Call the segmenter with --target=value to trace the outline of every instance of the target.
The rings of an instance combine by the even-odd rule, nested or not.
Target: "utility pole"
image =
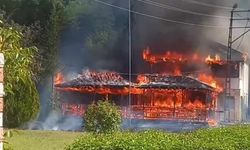
[[[131,128],[131,119],[132,115],[131,110],[132,112],[131,101],[132,101],[131,98],[132,98],[131,95],[131,91],[132,75],[132,38],[131,33],[132,35],[131,26],[131,0],[128,1],[129,9],[129,19],[128,17],[129,21],[128,19],[129,29],[128,38],[129,42],[128,40],[129,52],[129,57],[128,55],[129,59],[129,95],[128,99],[129,103],[128,106],[129,104],[129,128]]]
[[[231,57],[232,59],[231,55],[232,57],[231,51],[232,53],[232,39],[233,29],[232,31],[233,23],[234,11],[237,6],[235,5],[234,4],[233,10],[231,12],[230,24],[229,31],[228,43],[227,58],[227,66],[226,81],[226,92],[225,90],[226,97],[231,96],[231,79],[230,75],[231,73],[230,69]]]
[[[232,58],[232,47],[234,43],[250,31],[250,26],[244,26],[246,27],[238,26],[233,26],[234,21],[248,21],[250,20],[247,16],[247,18],[234,18],[234,14],[237,13],[240,17],[239,13],[246,13],[250,12],[250,10],[236,10],[237,8],[237,4],[235,4],[232,9],[231,14],[230,20],[229,33],[228,42],[227,59],[227,69],[225,83],[225,91],[224,108],[224,115],[227,108],[227,101],[231,96],[231,80]],[[234,40],[233,35],[233,30],[235,30],[236,29],[247,29],[249,30],[245,31],[237,37]]]

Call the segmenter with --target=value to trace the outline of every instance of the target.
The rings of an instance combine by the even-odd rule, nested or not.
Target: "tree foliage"
[[[109,101],[98,101],[97,104],[93,104],[89,106],[84,117],[84,122],[86,131],[88,131],[98,133],[108,133],[113,132],[119,130],[121,123],[121,116],[120,112],[117,107],[113,104],[108,102]]]
[[[21,124],[21,123],[29,120],[28,118],[34,118],[38,103],[37,98],[37,92],[34,83],[37,87],[44,83],[47,78],[52,76],[54,71],[58,64],[57,58],[59,49],[59,43],[61,32],[63,27],[73,23],[77,24],[86,31],[83,35],[83,44],[88,50],[86,53],[96,57],[100,57],[111,56],[107,54],[114,53],[114,44],[117,40],[118,34],[123,34],[124,26],[120,24],[127,24],[122,20],[126,20],[117,13],[115,14],[111,8],[99,5],[91,0],[0,0],[0,18],[4,17],[7,23],[17,28],[19,32],[13,29],[13,37],[17,36],[16,40],[19,46],[25,49],[29,49],[27,52],[31,58],[26,55],[28,59],[25,61],[32,61],[32,63],[27,64],[30,72],[26,72],[22,71],[23,74],[27,73],[25,83],[22,83],[22,89],[20,89],[22,80],[17,83],[14,83],[15,76],[10,75],[9,79],[6,79],[6,83],[9,87],[7,91],[6,102],[9,101],[5,109],[8,113],[4,117],[6,122],[10,121],[7,125],[14,126],[14,122],[16,122],[16,126]],[[34,104],[34,107],[31,107],[26,114],[20,113],[20,116],[12,114],[18,114],[19,109],[22,110],[26,105],[26,100],[28,101],[32,99],[29,104]],[[32,86],[26,87],[27,81]],[[17,88],[11,87],[15,84],[18,84]],[[33,111],[35,114],[28,114],[29,111]],[[23,92],[25,88],[29,88],[27,92]],[[125,47],[118,44],[119,45],[119,49]],[[32,80],[28,80],[30,76],[32,76]],[[112,0],[112,4],[117,1]],[[36,45],[37,49],[32,48]],[[10,30],[9,28],[5,28],[5,30]],[[19,53],[18,58],[21,57]]]
[[[39,108],[39,101],[36,87],[45,86],[46,79],[52,75],[57,63],[57,58],[59,46],[59,41],[64,11],[63,0],[0,0],[0,16],[5,22],[5,26],[14,27],[15,29],[4,28],[6,32],[10,32],[13,38],[8,38],[9,42],[18,43],[18,47],[26,50],[20,52],[26,52],[27,55],[15,54],[25,61],[26,61],[26,69],[30,69],[29,72],[23,70],[16,70],[18,75],[9,73],[6,79],[6,85],[7,94],[5,98],[6,104],[4,116],[5,122],[5,126],[10,127],[16,127],[27,121],[37,116]],[[23,77],[16,83],[14,83],[15,78],[21,76]],[[15,57],[10,56],[6,59],[13,59],[15,62]],[[18,52],[20,51],[13,51],[13,55]],[[11,67],[8,72],[13,71]],[[28,56],[24,58],[20,56]],[[14,85],[18,84],[18,86]]]
[[[77,42],[82,45],[79,51],[81,54],[84,50],[83,60],[84,64],[88,64],[89,68],[107,69],[118,70],[126,70],[127,62],[126,63],[127,51],[127,44],[128,36],[127,32],[128,26],[126,17],[128,16],[126,12],[107,6],[101,4],[92,0],[69,0],[65,8],[65,14],[66,30],[66,35],[68,35]],[[109,3],[115,5],[126,6],[127,2],[123,1],[109,0]],[[69,42],[69,38],[65,38],[65,40],[64,46]],[[68,63],[66,64],[71,64],[70,59]],[[99,62],[108,62],[102,64]],[[122,62],[120,63],[114,63],[112,62]]]
[[[41,62],[42,69],[40,73],[40,77],[45,78],[49,76],[53,75],[54,71],[56,68],[58,63],[57,59],[59,48],[59,42],[62,25],[63,22],[64,8],[63,4],[61,0],[52,0],[50,4],[51,5],[51,9],[49,10],[50,14],[49,18],[47,18],[47,24],[45,24],[42,36],[38,39],[41,39],[41,43],[38,45],[40,57],[38,58],[39,62]]]
[[[34,61],[34,57],[37,52],[37,47],[23,47],[22,42],[23,35],[12,27],[5,26],[2,22],[0,28],[0,52],[4,54],[6,60],[5,65],[4,72],[5,78],[4,78],[6,97],[5,95],[4,116],[4,122],[6,127],[17,127],[33,118],[35,118],[39,109],[38,91],[37,91],[33,77],[34,73],[31,69]]]
[[[36,76],[38,82],[45,79],[52,74],[54,70],[57,63],[58,45],[60,35],[60,31],[62,26],[64,9],[64,0],[0,0],[0,10],[3,10],[5,19],[9,22],[13,21],[19,25],[23,28],[24,36],[27,40],[26,41],[29,45],[27,46],[31,46],[35,45],[38,49],[38,55],[34,56],[36,57],[34,66],[34,72]]]

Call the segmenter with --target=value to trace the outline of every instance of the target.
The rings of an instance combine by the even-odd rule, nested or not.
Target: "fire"
[[[198,97],[194,99],[193,100],[192,91],[187,90],[173,89],[169,90],[165,89],[166,90],[158,89],[148,89],[143,93],[142,98],[143,102],[141,103],[140,103],[140,99],[138,99],[139,101],[134,101],[138,104],[132,106],[133,112],[137,112],[143,110],[144,114],[138,114],[136,113],[129,117],[135,118],[152,119],[167,119],[167,120],[176,119],[187,120],[185,119],[197,120],[202,121],[200,120],[206,121],[206,111],[209,109],[213,110],[212,109],[216,106],[212,104],[212,100],[211,103],[205,103],[205,99],[201,99]]]
[[[176,52],[166,51],[165,53],[161,54],[152,54],[152,53],[149,47],[147,47],[147,48],[143,50],[143,59],[147,62],[152,63],[150,64],[155,64],[163,62],[168,63],[184,63],[188,62],[197,63],[205,63],[209,65],[215,64],[219,65],[223,65],[227,62],[223,60],[222,60],[220,56],[220,55],[217,54],[213,56],[209,55],[205,58],[201,56],[200,56],[196,53],[192,55],[186,55],[180,54]],[[247,56],[247,55],[246,54],[242,56],[245,60]]]
[[[119,73],[113,72],[102,72],[88,71],[83,73],[70,84],[66,87],[61,85],[56,87],[58,91],[64,91],[99,94],[104,96],[113,95],[125,97],[132,93],[133,98],[132,111],[132,115],[128,116],[125,111],[124,115],[132,118],[155,119],[181,119],[185,120],[188,119],[201,121],[199,120],[207,121],[212,126],[216,126],[217,122],[211,119],[207,120],[208,116],[208,110],[216,110],[216,102],[218,95],[216,95],[224,90],[218,81],[211,75],[206,75],[205,73],[195,72],[195,78],[198,74],[198,81],[188,82],[183,74],[185,70],[189,69],[194,63],[213,64],[218,64],[220,65],[224,63],[218,54],[213,57],[210,54],[207,58],[199,56],[198,54],[186,55],[168,51],[162,54],[152,54],[150,48],[145,48],[142,55],[144,60],[152,65],[159,63],[167,64],[166,70],[164,70],[158,74],[140,74],[138,75],[135,83],[130,83],[122,77]],[[63,82],[63,76],[60,72],[55,78],[55,84],[59,84]],[[193,63],[187,68],[182,68],[189,61]],[[66,106],[75,112],[77,112],[75,106]],[[188,85],[194,82],[201,86],[201,88],[196,86]],[[201,81],[211,86],[211,87],[204,85]],[[165,71],[165,75],[161,73]],[[210,90],[212,86],[214,89]]]
[[[208,55],[205,60],[206,63],[210,65],[212,64],[216,64],[221,65],[225,64],[225,60],[224,62],[218,54],[217,54],[213,57],[210,56],[212,55]]]
[[[75,88],[71,87],[63,88],[57,87],[56,89],[59,91],[77,92],[84,93],[92,93],[106,95],[110,94],[117,95],[128,95],[130,91],[131,94],[142,94],[143,92],[142,90],[137,88],[133,88],[133,86],[129,91],[129,88],[124,88],[118,89],[114,88],[102,87],[97,87],[87,86],[89,87]]]
[[[87,107],[82,104],[76,104],[62,103],[61,107],[62,109],[63,114],[68,114],[76,116],[83,116],[83,114],[84,114],[86,110],[84,109]]]
[[[203,82],[211,86],[217,90],[218,92],[222,92],[223,90],[222,85],[221,87],[214,77],[211,75],[206,75],[205,73],[201,73],[201,75],[200,73],[198,79]]]
[[[150,82],[149,78],[145,75],[141,75],[143,74],[137,76],[137,81],[139,85],[145,84]]]
[[[205,104],[202,103],[201,100],[196,99],[193,103],[189,101],[184,107],[188,108],[186,109],[192,109],[190,110],[197,109],[202,109],[206,108]]]
[[[59,91],[79,92],[82,93],[92,93],[106,95],[110,94],[119,95],[128,95],[129,93],[136,94],[141,94],[142,90],[137,88],[132,84],[131,83],[131,88],[129,88],[129,82],[123,79],[123,77],[118,73],[105,71],[107,72],[102,72],[90,71],[88,70],[84,72],[71,82],[71,86],[67,87],[63,87],[63,85],[56,85],[56,89]],[[60,73],[58,76],[58,84],[61,83],[62,76]],[[79,83],[82,85],[80,86],[75,83]]]
[[[210,127],[217,127],[218,126],[218,122],[214,119],[207,119],[207,122]]]
[[[54,83],[55,85],[60,84],[64,82],[64,77],[62,73],[60,72],[56,74],[54,79]]]
[[[154,90],[149,90],[151,91],[147,94],[151,93],[154,93],[154,98],[153,102],[154,102],[153,106],[158,107],[164,107],[174,109],[174,108],[178,109],[185,108],[190,110],[201,109],[205,109],[207,106],[201,101],[203,100],[196,99],[193,101],[189,99],[186,99],[184,95],[186,94],[186,93],[180,90],[162,90],[162,91],[158,93],[158,92]],[[146,94],[148,93],[144,93]]]
[[[196,52],[194,55],[193,53],[192,59],[196,61],[198,61],[200,57],[199,56]]]
[[[154,55],[152,54],[150,49],[149,48],[145,48],[147,49],[143,50],[143,59],[148,62],[152,64],[154,64],[162,62],[175,63],[182,62],[186,62],[188,59],[183,56],[182,54],[177,54],[179,53],[167,51],[166,53],[162,54]]]
[[[177,76],[181,76],[182,75],[181,71],[177,66],[174,71],[174,75]]]

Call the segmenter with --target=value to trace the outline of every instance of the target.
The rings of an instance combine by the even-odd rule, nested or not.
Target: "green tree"
[[[119,51],[118,53],[126,53],[127,45],[126,41],[127,35],[127,13],[107,6],[102,5],[92,0],[69,0],[69,1],[65,8],[65,24],[70,23],[70,28],[73,28],[74,32],[78,31],[83,34],[79,34],[78,37],[82,39],[84,48],[84,50],[92,59],[97,60],[109,59],[112,60],[116,59],[119,60],[124,58],[120,58],[114,57],[110,54],[115,54]],[[90,61],[86,63],[88,63],[90,68],[96,66],[95,62]],[[112,0],[108,3],[116,5],[117,1]],[[104,69],[109,69],[108,67]]]
[[[32,66],[34,61],[34,57],[37,52],[37,47],[24,47],[22,41],[23,35],[12,27],[6,26],[1,20],[0,27],[0,52],[4,54],[5,58],[5,66],[4,71],[5,79],[4,77],[5,89],[6,94],[4,100],[5,100],[4,111],[4,125],[7,127],[17,127],[30,120],[36,117],[39,110],[39,101],[38,92],[36,88],[33,76],[34,74],[32,70]]]
[[[88,108],[84,117],[84,124],[86,131],[88,131],[98,133],[108,133],[116,131],[120,129],[121,121],[121,114],[119,110],[115,104],[110,103],[106,100],[107,101],[98,101],[97,104],[91,104]]]
[[[47,17],[47,23],[43,27],[42,33],[40,38],[39,38],[41,42],[38,44],[39,52],[39,56],[41,56],[37,58],[41,64],[40,77],[45,78],[49,77],[52,75],[56,68],[58,63],[58,57],[57,59],[59,48],[59,41],[63,22],[64,8],[62,1],[63,0],[51,0],[49,6],[50,4],[50,11],[49,9],[50,15],[48,19]]]
[[[38,55],[35,56],[34,68],[34,72],[36,76],[37,81],[41,81],[52,74],[57,64],[58,44],[63,21],[64,11],[64,0],[0,0],[0,10],[3,10],[4,14],[4,18],[9,22],[13,21],[17,24],[22,27],[22,31],[26,41],[24,41],[30,45],[27,46],[31,46],[35,45],[38,49]],[[0,14],[1,17],[1,11]]]

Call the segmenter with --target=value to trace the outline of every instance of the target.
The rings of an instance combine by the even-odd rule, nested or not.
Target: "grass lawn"
[[[67,145],[67,150],[72,150],[79,149],[86,150],[90,149],[97,150],[114,150],[121,149],[140,150],[138,149],[153,150],[161,149],[168,150],[194,150],[198,149],[203,150],[250,150],[250,125],[237,125],[233,126],[218,128],[201,129],[193,132],[173,133],[158,131],[125,132],[117,132],[110,134],[98,134],[98,135],[89,133],[75,132],[49,131],[41,131],[19,130],[12,130],[12,136],[5,139],[14,150],[63,150]]]
[[[52,131],[40,131],[22,130],[11,130],[12,136],[8,138],[5,139],[14,150],[61,150],[65,148],[65,146],[70,144],[83,133],[79,132],[72,132]]]

